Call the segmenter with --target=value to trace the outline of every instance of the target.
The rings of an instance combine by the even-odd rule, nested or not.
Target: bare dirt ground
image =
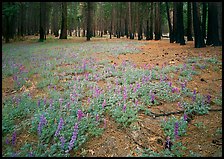
[[[140,114],[139,117],[140,120],[133,125],[136,129],[126,129],[119,127],[112,117],[106,116],[107,126],[102,136],[90,139],[74,156],[86,156],[90,157],[95,156],[109,157],[122,156],[137,156],[133,150],[141,148],[149,148],[157,152],[163,149],[163,144],[166,139],[160,126],[160,121],[164,119],[164,117],[153,118],[144,114]],[[178,44],[170,44],[168,39],[157,41],[152,40],[148,41],[145,40],[139,41],[147,45],[140,47],[142,53],[134,54],[122,54],[117,57],[112,56],[101,53],[98,53],[91,55],[100,60],[106,59],[111,61],[111,63],[121,64],[123,60],[134,62],[137,67],[142,67],[146,64],[162,67],[163,64],[168,65],[176,65],[183,64],[187,58],[194,56],[208,57],[212,57],[216,56],[222,62],[222,47],[214,47],[208,46],[204,48],[194,48],[194,42],[186,42],[186,45],[181,46]],[[209,115],[195,116],[188,126],[187,135],[180,139],[186,148],[205,157],[222,157],[222,135],[216,133],[218,128],[222,129],[222,111],[216,111],[214,112],[209,112]],[[213,71],[212,67],[209,67],[199,75],[194,77],[194,79],[188,83],[188,87],[192,89],[196,89],[200,94],[217,93],[222,89],[222,68],[219,68],[219,71]],[[158,113],[162,111],[171,111],[177,108],[177,104],[163,104],[158,107],[152,108],[153,112]],[[12,78],[2,80],[2,92],[3,96],[7,96],[11,86],[9,84]],[[90,41],[107,41],[109,42],[126,40],[126,38],[118,39],[116,38],[103,40],[99,38],[94,38]],[[84,38],[73,38],[63,42],[86,42]],[[200,127],[195,125],[197,123],[202,123]],[[29,44],[30,42],[24,41],[20,43],[25,43]],[[104,85],[104,81],[101,81],[100,85]],[[188,156],[187,152],[184,156]],[[33,94],[35,95],[35,88]]]

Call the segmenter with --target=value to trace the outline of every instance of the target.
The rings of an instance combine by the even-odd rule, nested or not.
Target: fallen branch
[[[150,116],[154,118],[161,116],[167,116],[175,114],[179,114],[184,113],[184,110],[181,111],[171,112],[161,114],[157,114],[152,112],[150,112],[150,114],[147,115]],[[218,108],[220,109],[209,109],[209,111],[222,111],[222,108]]]

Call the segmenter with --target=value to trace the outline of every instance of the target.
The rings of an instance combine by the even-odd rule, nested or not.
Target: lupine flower
[[[151,102],[154,103],[155,98],[155,94],[151,92],[153,91],[150,90],[151,98]]]
[[[104,119],[104,129],[106,129],[106,119]]]
[[[40,121],[38,127],[38,134],[41,135],[41,133],[43,125],[46,125],[47,123],[46,119],[43,114],[42,116],[41,114]]]
[[[75,140],[76,141],[78,133],[78,123],[76,123],[74,127],[74,131],[71,139],[69,143],[68,150],[67,152],[71,150],[73,148],[74,144]]]
[[[17,153],[15,152],[13,152],[11,156],[12,157],[17,157]]]
[[[192,65],[192,70],[195,70],[195,67],[196,66]]]
[[[178,139],[178,129],[179,127],[178,122],[175,122],[175,126],[174,131],[175,139]]]
[[[169,149],[171,152],[171,146],[173,145],[171,141],[169,135],[166,139],[165,145],[165,149]]]
[[[168,82],[170,88],[172,86],[172,82]]]
[[[106,105],[106,101],[105,98],[102,104],[102,105],[103,110]]]
[[[16,140],[16,132],[14,130],[12,137],[12,145],[15,146]]]
[[[185,122],[187,119],[187,114],[184,113],[184,118],[183,118]]]
[[[60,139],[61,144],[61,148],[64,149],[65,140],[64,136],[61,136]]]
[[[123,108],[123,112],[126,112],[126,104],[124,104]]]
[[[63,118],[60,118],[60,119],[57,130],[56,129],[55,136],[57,137],[59,134],[60,130],[61,130],[64,123]]]
[[[9,144],[9,140],[10,139],[6,138],[6,144]]]
[[[135,106],[138,106],[138,100],[136,98],[135,102]]]
[[[81,120],[83,116],[83,112],[79,109],[77,112],[78,121],[80,121]]]
[[[211,101],[211,95],[209,93],[207,96],[207,102],[210,103]]]
[[[185,86],[185,83],[181,83],[182,90],[184,90]]]
[[[196,90],[194,88],[192,99],[193,103],[196,99]]]
[[[96,114],[96,119],[97,123],[99,119],[99,115],[97,114]]]
[[[177,103],[178,107],[181,107],[181,103],[179,102]]]
[[[69,110],[70,106],[70,102],[67,103],[67,107]]]
[[[56,84],[54,87],[54,90],[56,90]]]
[[[31,150],[28,154],[28,157],[34,157],[33,154],[33,152]]]

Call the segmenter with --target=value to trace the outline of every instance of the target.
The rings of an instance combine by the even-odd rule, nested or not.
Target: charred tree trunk
[[[44,22],[43,21],[44,17],[43,17],[45,13],[45,2],[40,2],[40,21],[39,32],[40,36],[39,41],[42,42],[44,41],[44,32],[45,34],[44,27],[44,23],[43,25]]]
[[[153,2],[151,2],[151,6],[150,15],[150,23],[149,36],[149,40],[152,40],[153,38],[153,10],[154,6],[153,8]]]
[[[191,6],[191,2],[186,2],[188,3],[187,6],[187,41],[193,41],[192,34],[192,16],[191,12],[192,14]]]
[[[60,39],[67,39],[67,2],[62,2],[62,17],[61,30]]]
[[[167,14],[169,29],[169,33],[170,43],[173,43],[174,42],[173,35],[173,31],[171,23],[170,15],[169,10],[168,2],[166,2],[166,6]]]
[[[161,22],[160,17],[161,19],[160,14],[160,2],[156,2],[155,11],[155,40],[160,40],[161,38],[161,31],[160,26],[161,28],[160,20]]]
[[[90,11],[91,13],[91,2],[87,2],[87,41],[90,41],[91,35],[91,16],[90,18],[91,14]]]
[[[205,45],[201,30],[200,18],[199,17],[198,2],[192,2],[193,4],[193,24],[194,30],[195,44],[195,48],[198,48],[205,47]]]
[[[206,2],[202,2],[203,6],[203,10],[202,19],[202,29],[203,39],[206,39],[206,22],[207,8],[207,3]]]
[[[208,27],[207,40],[206,44],[208,45],[219,46],[222,44],[220,39],[221,35],[220,36],[221,31],[220,33],[220,27],[222,26],[219,26],[221,23],[217,21],[220,21],[220,18],[218,18],[218,12],[222,12],[221,11],[219,8],[220,3],[218,2],[208,2]]]
[[[180,13],[178,15],[177,22],[177,26],[179,34],[177,35],[179,35],[178,40],[180,44],[181,45],[185,45],[184,35],[184,31],[183,18],[183,2],[175,2],[178,3],[178,11],[176,12]]]

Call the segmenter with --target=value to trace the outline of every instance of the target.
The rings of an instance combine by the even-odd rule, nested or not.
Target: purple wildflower
[[[61,144],[61,148],[64,149],[65,140],[64,136],[61,136],[60,139]]]
[[[168,82],[170,88],[172,86],[172,82]]]
[[[178,122],[175,122],[174,133],[176,141],[178,138],[178,130],[179,126]]]
[[[126,104],[124,104],[123,108],[123,112],[126,112]]]
[[[99,120],[99,116],[100,115],[96,114],[96,119],[97,123]]]
[[[56,84],[54,87],[54,90],[56,90]]]
[[[194,88],[193,93],[193,95],[196,95],[196,90]]]
[[[74,131],[71,139],[68,147],[68,151],[69,151],[73,148],[74,144],[75,140],[76,141],[78,133],[78,123],[76,123],[74,127]]]
[[[171,141],[169,135],[166,139],[165,145],[165,149],[169,149],[171,152],[171,146],[173,145]]]
[[[6,138],[6,144],[9,144],[9,140],[10,139]]]
[[[16,132],[14,130],[12,137],[12,145],[15,146],[16,140]]]
[[[45,117],[43,116],[45,115],[41,115],[40,120],[38,127],[38,134],[41,135],[41,133],[43,125],[46,125],[47,123],[47,121]]]
[[[60,119],[57,130],[56,129],[55,136],[57,137],[59,134],[60,130],[61,130],[64,123],[63,118],[60,118]]]
[[[70,106],[70,102],[67,103],[67,107],[69,110]]]
[[[102,105],[103,110],[106,105],[106,101],[105,98],[102,104]]]
[[[177,103],[178,107],[181,107],[181,103],[179,102]]]
[[[151,93],[151,102],[154,103],[155,98],[155,94],[153,93]]]
[[[209,93],[207,96],[207,102],[210,103],[211,101],[211,95]]]
[[[195,67],[196,66],[192,65],[192,70],[195,70]]]
[[[183,118],[185,122],[187,119],[187,114],[184,113],[184,118]]]
[[[34,157],[33,152],[31,151],[28,153],[28,157]]]
[[[177,90],[176,89],[174,86],[172,89],[172,93],[173,93]]]
[[[77,112],[78,121],[80,121],[81,120],[83,116],[83,112],[79,109]]]
[[[181,83],[181,87],[183,91],[186,86],[185,83]]]

